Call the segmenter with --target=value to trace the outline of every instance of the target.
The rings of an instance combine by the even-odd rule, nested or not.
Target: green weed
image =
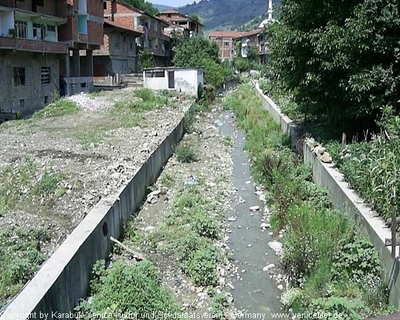
[[[24,285],[34,274],[38,270],[40,265],[45,261],[46,255],[40,251],[43,243],[50,240],[49,235],[43,229],[25,228],[6,230],[0,230],[0,257],[0,308],[6,303],[8,299],[16,295],[21,290]]]
[[[178,313],[180,309],[171,292],[163,288],[158,273],[157,269],[152,262],[145,260],[134,265],[130,265],[120,261],[114,262],[110,268],[104,270],[104,261],[100,261],[94,266],[93,278],[91,282],[91,290],[92,296],[90,302],[85,301],[78,307],[75,310],[81,313],[84,319],[91,319],[90,314],[102,314],[106,313],[112,315],[109,319],[116,320],[120,319],[119,314],[135,314],[140,315],[157,313]]]
[[[195,151],[192,146],[187,144],[182,143],[176,148],[175,152],[178,161],[182,163],[189,163],[197,161],[197,156]]]
[[[80,110],[79,106],[74,102],[70,100],[66,99],[60,99],[53,102],[43,109],[38,111],[34,114],[32,118],[36,120],[55,117],[59,117],[67,115],[72,115],[78,113]]]

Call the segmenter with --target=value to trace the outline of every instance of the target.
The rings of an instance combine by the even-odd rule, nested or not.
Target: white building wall
[[[146,77],[146,71],[143,72],[144,86],[145,88],[149,88],[153,90],[158,90],[173,89],[169,87],[169,79],[168,72],[174,72],[174,89],[178,91],[189,94],[193,95],[197,95],[198,88],[199,82],[203,87],[204,83],[204,77],[203,70],[193,69],[165,69],[164,72],[164,77]]]

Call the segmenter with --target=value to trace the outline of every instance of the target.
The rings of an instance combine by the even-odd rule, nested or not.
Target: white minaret
[[[267,14],[268,12],[268,18],[261,22],[261,25],[260,23],[259,28],[263,28],[267,26],[270,23],[274,22],[273,17],[273,0],[269,0],[268,3],[268,9]]]
[[[272,21],[273,19],[273,4],[272,0],[269,0],[268,11],[268,21]]]

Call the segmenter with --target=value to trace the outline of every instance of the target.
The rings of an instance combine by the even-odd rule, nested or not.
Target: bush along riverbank
[[[81,312],[80,317],[89,319],[91,315],[107,313],[113,319],[119,320],[128,315],[136,315],[140,318],[174,319],[187,317],[223,319],[230,317],[229,307],[234,298],[224,288],[229,285],[229,277],[237,272],[227,257],[226,234],[224,220],[224,213],[229,207],[233,185],[231,180],[232,166],[230,150],[232,146],[227,143],[215,122],[221,110],[198,112],[186,124],[188,132],[184,137],[158,179],[151,189],[137,217],[126,224],[122,245],[115,245],[110,260],[106,265],[104,261],[98,262],[93,269],[90,297],[83,302],[77,311]],[[141,262],[135,261],[135,257],[144,258]]]
[[[368,317],[392,313],[396,310],[388,304],[388,291],[384,282],[383,271],[376,252],[369,240],[359,233],[354,225],[344,214],[333,209],[326,191],[313,184],[310,170],[302,164],[300,159],[290,151],[288,138],[283,135],[266,110],[262,108],[261,102],[250,85],[240,87],[225,99],[224,107],[233,110],[240,126],[245,132],[247,137],[247,148],[251,158],[253,174],[258,181],[266,187],[268,200],[272,213],[270,220],[276,234],[282,234],[283,251],[281,257],[281,263],[289,284],[282,296],[282,301],[288,310],[313,318],[312,314],[324,314],[325,319],[364,319]]]

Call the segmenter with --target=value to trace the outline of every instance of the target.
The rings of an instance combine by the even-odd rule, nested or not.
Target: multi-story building
[[[232,59],[237,56],[236,55],[236,46],[235,39],[240,37],[245,32],[227,31],[214,31],[209,34],[209,39],[212,41],[216,42],[219,48],[219,57],[223,60],[228,59]]]
[[[104,17],[128,29],[134,30],[143,34],[136,39],[139,50],[145,50],[153,55],[155,66],[166,66],[170,65],[171,55],[171,39],[163,33],[164,28],[168,26],[167,23],[159,18],[128,5],[124,3],[113,0],[112,1],[108,0],[105,4]]]
[[[103,42],[103,0],[63,0],[67,6],[67,23],[59,27],[59,40],[68,44],[68,52],[64,61],[60,64],[61,86],[63,91],[68,95],[84,91],[90,91],[93,87],[93,50],[99,49]]]
[[[136,38],[142,36],[142,32],[135,31],[120,25],[108,19],[104,19],[104,42],[100,49],[94,51],[94,72],[95,84],[102,85],[115,85],[120,84],[122,74],[134,73],[138,72],[138,58]]]
[[[257,52],[259,51],[259,36],[262,32],[264,30],[258,29],[247,32],[244,32],[240,35],[236,37],[233,39],[236,43],[239,40],[241,49],[240,56],[244,58],[247,58],[250,46],[256,48]]]
[[[158,17],[162,19],[167,22],[168,22],[169,26],[165,30],[167,34],[173,31],[177,31],[183,33],[187,31],[190,37],[199,36],[203,36],[203,26],[201,22],[186,15],[182,14],[178,11],[173,9],[168,9],[170,10],[165,10],[158,14]]]
[[[22,1],[0,0],[0,109],[0,113],[11,118],[28,115],[43,107],[59,94],[59,61],[63,60],[67,53],[67,45],[59,41],[59,28],[67,22],[66,16],[67,12],[66,1],[48,0],[26,0]]]

